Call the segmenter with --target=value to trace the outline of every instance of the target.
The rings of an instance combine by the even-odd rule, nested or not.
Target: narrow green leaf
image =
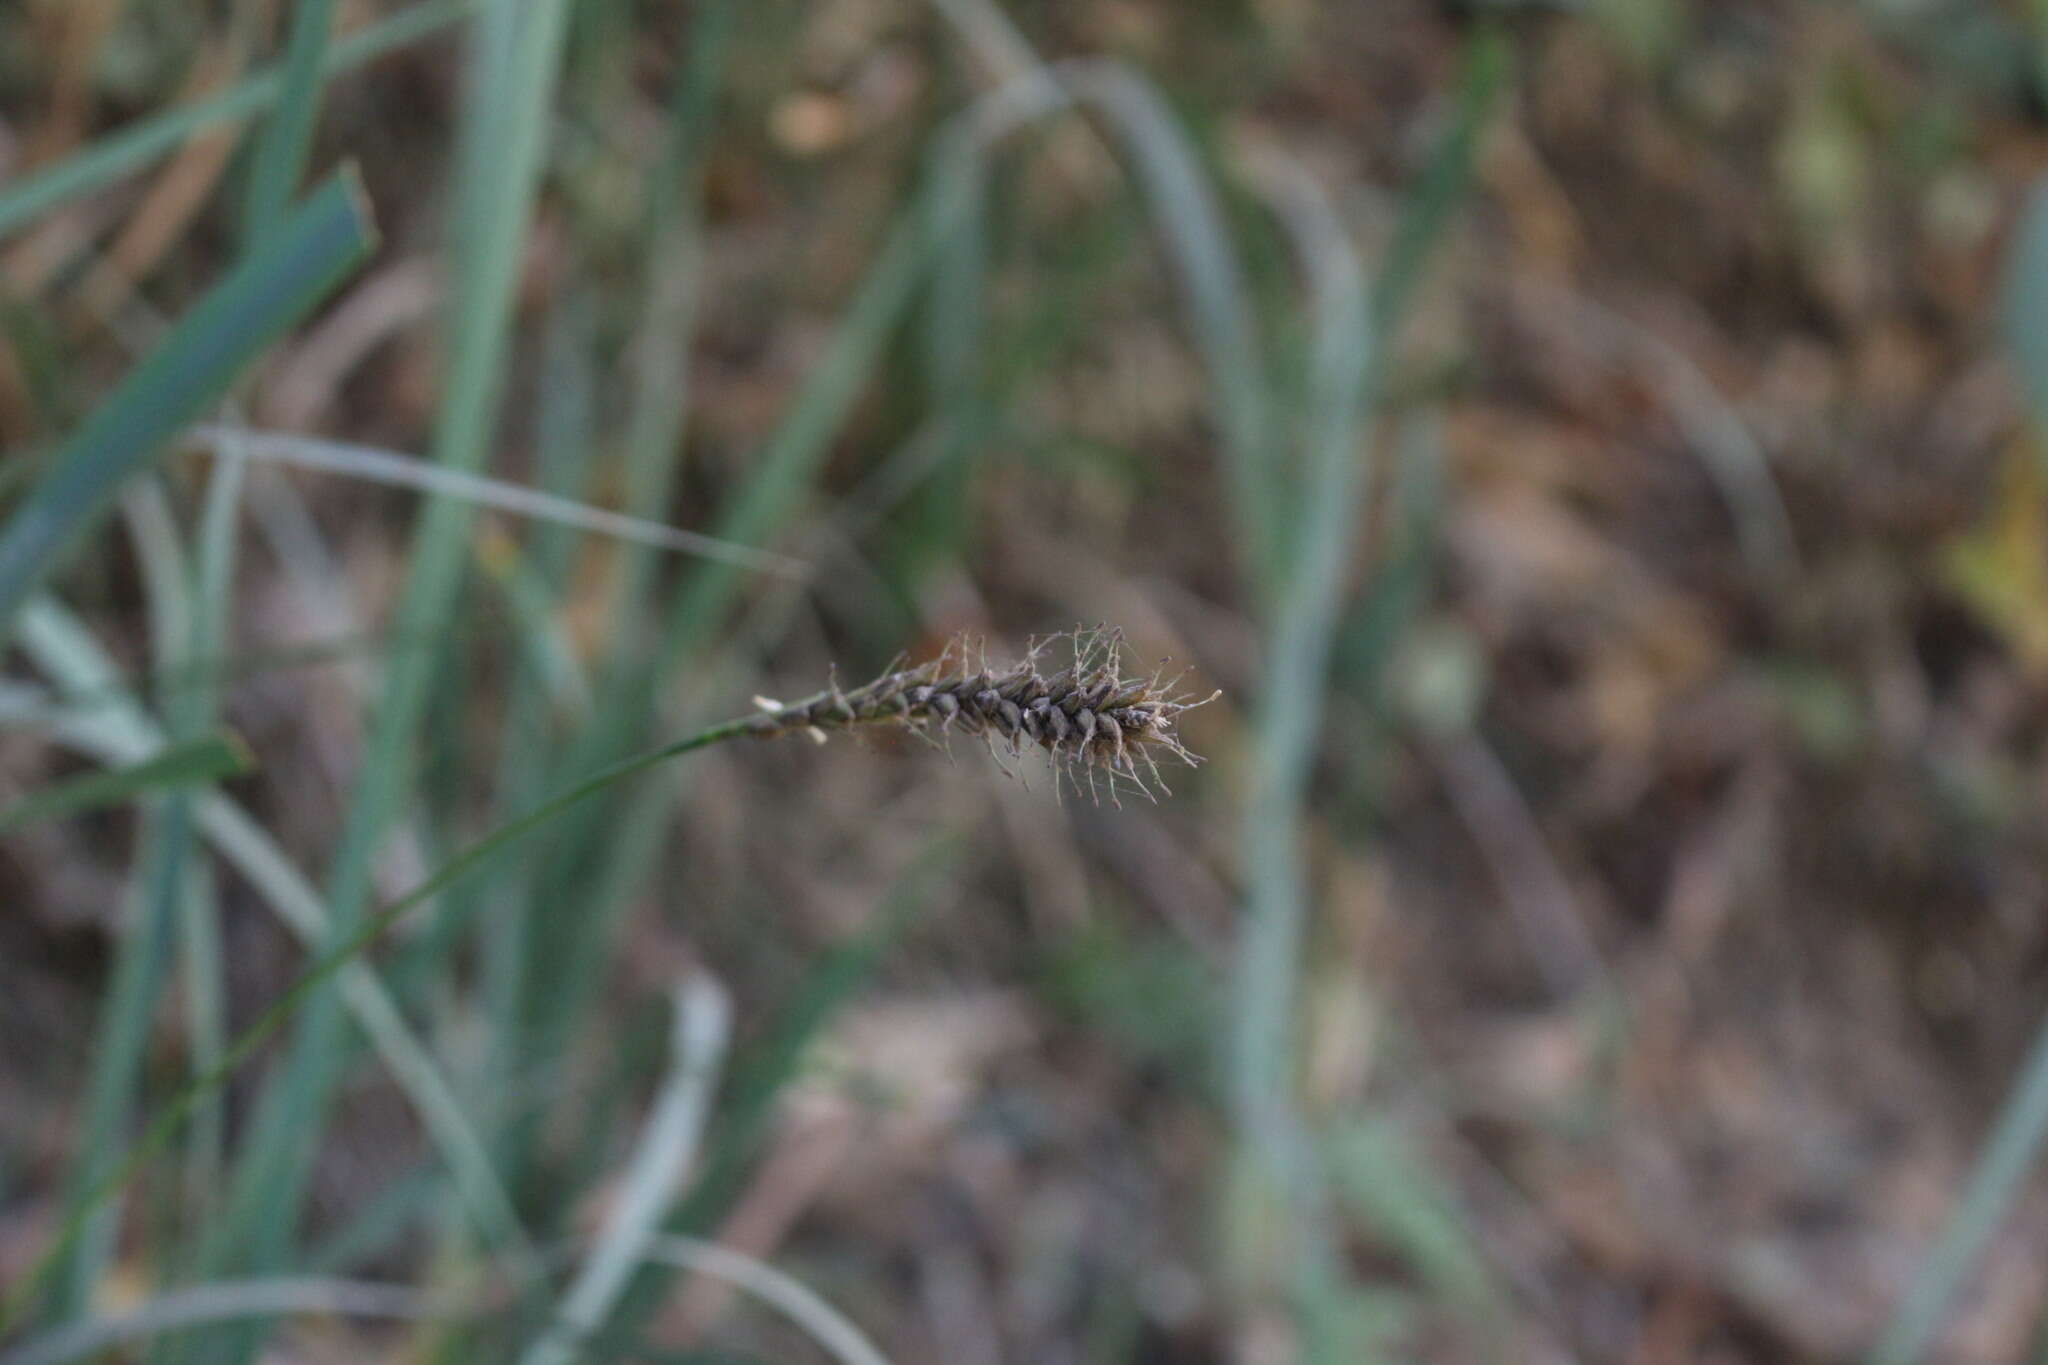
[[[787,1003],[756,1045],[735,1059],[717,1141],[710,1147],[704,1169],[670,1225],[680,1230],[703,1230],[723,1216],[746,1186],[744,1172],[762,1150],[778,1097],[799,1075],[817,1040],[872,978],[886,953],[930,906],[934,887],[944,886],[963,854],[960,837],[948,834],[933,839],[906,869],[875,914],[872,925],[836,944],[809,969]]]
[[[672,1231],[701,1231],[717,1224],[748,1185],[746,1176],[775,1117],[777,1098],[801,1073],[818,1040],[872,978],[886,953],[931,906],[936,889],[949,885],[964,850],[957,834],[941,834],[930,841],[898,878],[868,927],[835,945],[812,965],[761,1039],[735,1058],[717,1118],[717,1131],[687,1196],[679,1203],[665,1225]],[[659,1282],[646,1275],[613,1315],[612,1330],[622,1340],[634,1340],[660,1302]],[[612,1359],[608,1354],[592,1354],[591,1359]]]
[[[34,823],[64,818],[125,803],[164,789],[213,782],[244,774],[254,768],[252,755],[234,734],[223,732],[168,748],[156,758],[125,768],[87,773],[48,787],[0,810],[0,832]]]
[[[60,450],[51,466],[0,531],[0,642],[5,642],[20,607],[65,551],[92,529],[122,482],[149,464],[179,430],[215,401],[256,354],[302,319],[373,248],[374,231],[354,173],[344,170],[309,197],[271,239],[210,292]]]
[[[4,239],[48,211],[101,188],[165,156],[198,132],[257,113],[277,102],[284,88],[283,72],[274,67],[245,80],[217,96],[156,115],[105,137],[60,163],[0,188],[0,239]],[[334,44],[322,72],[330,78],[404,48],[470,15],[483,0],[428,0]]]
[[[1940,1237],[1869,1358],[1872,1365],[1912,1365],[1926,1357],[1956,1298],[1998,1229],[2018,1200],[2024,1181],[2037,1166],[2048,1137],[2048,1022],[2042,1023],[2028,1057]],[[2030,406],[2040,443],[2048,431],[2048,178],[2036,187],[2014,233],[2006,279],[2003,322],[2018,380]]]
[[[693,23],[687,61],[672,92],[664,148],[649,177],[640,266],[646,302],[635,347],[637,370],[625,448],[625,511],[632,516],[660,520],[669,505],[682,463],[682,438],[689,407],[690,348],[695,332],[700,282],[703,173],[734,15],[730,2],[702,6]],[[644,623],[656,562],[645,550],[629,549],[621,557],[616,590],[607,610],[614,639],[644,639]],[[622,651],[619,658],[637,663],[639,655]],[[629,673],[620,675],[622,687],[632,685]]]
[[[610,765],[470,844],[408,893],[359,922],[335,947],[315,961],[239,1035],[216,1066],[186,1084],[156,1115],[119,1166],[66,1216],[54,1241],[30,1271],[0,1299],[0,1335],[11,1327],[82,1233],[85,1223],[103,1202],[130,1180],[170,1142],[201,1102],[219,1090],[307,1001],[310,995],[361,955],[399,921],[430,902],[499,851],[616,784],[674,758],[751,732],[751,717],[727,722]]]
[[[1388,336],[1407,313],[1414,293],[1439,247],[1452,216],[1464,203],[1472,181],[1477,142],[1510,74],[1510,46],[1498,29],[1484,25],[1475,32],[1466,49],[1453,123],[1405,197],[1392,239],[1381,262],[1374,302],[1376,323]]]
[[[303,175],[315,123],[333,17],[334,0],[297,0],[281,78],[280,97],[256,144],[250,168],[245,214],[245,241],[258,243],[283,217]]]
[[[755,463],[751,477],[718,520],[719,537],[741,544],[762,544],[795,514],[820,465],[875,365],[884,343],[906,314],[925,264],[926,220],[913,208],[899,221],[795,405]],[[665,679],[709,634],[733,600],[741,580],[729,565],[712,563],[701,566],[672,601],[658,657],[657,679]]]
[[[1313,905],[1299,842],[1328,698],[1330,659],[1347,587],[1346,562],[1356,546],[1384,348],[1461,186],[1499,58],[1483,34],[1470,57],[1477,91],[1412,198],[1403,226],[1432,225],[1382,270],[1378,292],[1396,303],[1375,305],[1355,250],[1328,197],[1304,172],[1297,183],[1274,186],[1275,207],[1294,238],[1315,310],[1304,407],[1299,423],[1301,486],[1288,512],[1291,534],[1268,605],[1265,687],[1257,703],[1252,764],[1239,841],[1246,896],[1228,1042],[1231,1092],[1248,1189],[1274,1190],[1288,1223],[1282,1272],[1304,1306],[1343,1275],[1327,1215],[1323,1184],[1293,1092],[1303,951]],[[1334,1326],[1304,1313],[1305,1337]]]
[[[1263,600],[1276,586],[1284,558],[1286,478],[1260,339],[1224,214],[1191,136],[1151,83],[1112,63],[1088,64],[1067,82],[1074,94],[1100,110],[1124,147],[1152,213],[1152,220],[1184,292],[1190,329],[1210,381],[1209,398],[1221,448],[1237,556],[1254,597]]]
[[[2048,1128],[2048,1023],[2044,1023],[1963,1189],[1962,1194],[1940,1236],[1869,1357],[1869,1365],[1914,1365],[1924,1359],[1945,1324],[1956,1297],[1980,1262],[1994,1235],[2020,1200],[2027,1176],[2036,1167]]]
[[[2048,177],[2038,182],[2014,231],[2007,270],[2002,318],[2005,341],[2012,351],[2013,367],[2039,432],[2048,434]]]
[[[451,282],[446,382],[436,424],[433,456],[444,469],[474,474],[483,467],[495,430],[505,381],[523,250],[544,165],[568,10],[567,0],[486,7],[474,32],[474,58],[460,143],[455,230],[449,244]],[[214,1222],[197,1258],[205,1273],[270,1271],[290,1262],[315,1153],[351,1050],[339,994],[323,987],[308,1001],[281,1069],[267,1089],[249,1128],[224,1214]],[[346,941],[371,909],[373,856],[413,788],[419,731],[437,673],[457,652],[445,647],[396,660],[383,679],[348,810],[329,872],[330,933]],[[469,555],[473,508],[450,498],[429,501],[415,527],[395,620],[400,631],[443,632],[457,610]],[[263,1330],[249,1329],[195,1345],[195,1357],[232,1364],[255,1357]]]

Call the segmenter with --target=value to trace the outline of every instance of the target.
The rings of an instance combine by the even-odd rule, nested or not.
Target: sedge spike
[[[984,739],[1001,760],[999,745],[1015,756],[1033,746],[1044,753],[1056,772],[1080,787],[1084,776],[1093,794],[1098,776],[1106,780],[1113,803],[1121,780],[1148,797],[1167,789],[1156,760],[1162,753],[1193,767],[1201,761],[1176,735],[1179,714],[1220,696],[1191,699],[1160,674],[1125,675],[1122,633],[1099,629],[1034,642],[1022,661],[1005,668],[990,668],[983,650],[971,650],[963,638],[948,646],[937,658],[911,668],[896,668],[850,691],[837,686],[793,704],[755,697],[760,713],[746,721],[746,732],[765,738],[803,731],[822,743],[832,732],[893,725],[924,735],[959,733]],[[1050,645],[1060,639],[1071,640],[1072,663],[1048,672],[1041,660]]]

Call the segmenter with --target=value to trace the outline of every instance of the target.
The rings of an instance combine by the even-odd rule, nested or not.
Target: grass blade
[[[488,898],[495,911],[488,920],[475,920],[475,950],[482,965],[481,997],[490,1047],[480,1069],[478,1100],[492,1129],[502,1129],[514,1107],[506,1103],[525,1052],[521,1040],[520,1009],[536,907],[530,892],[537,879],[532,854],[509,860],[493,877],[476,879],[467,894],[479,904]],[[593,447],[597,415],[597,365],[591,295],[578,292],[558,311],[544,343],[542,369],[544,379],[537,418],[539,482],[544,491],[572,498],[583,492],[594,470],[583,454]],[[545,795],[560,755],[560,739],[549,722],[555,709],[546,665],[533,649],[523,650],[508,687],[493,808],[502,815],[528,808]],[[515,571],[532,579],[551,619],[562,602],[580,537],[565,527],[543,527]]]
[[[302,177],[310,147],[320,95],[321,75],[332,27],[333,0],[296,0],[280,83],[279,101],[255,146],[250,168],[244,222],[245,241],[260,242],[281,220]]]
[[[693,20],[687,62],[671,97],[664,149],[650,179],[640,267],[648,301],[633,351],[637,370],[625,452],[625,511],[631,516],[659,521],[669,505],[681,465],[681,444],[689,401],[690,347],[695,331],[700,286],[703,176],[718,89],[733,25],[733,5],[720,2],[706,7]],[[608,618],[622,639],[636,637],[652,583],[654,560],[642,552],[623,555]]]
[[[64,1192],[67,1202],[81,1201],[117,1160],[132,1114],[162,983],[169,964],[181,896],[191,873],[188,790],[173,786],[168,799],[145,806],[132,904],[124,931],[118,934],[115,961],[96,1027],[84,1115],[73,1149]],[[160,480],[148,476],[128,482],[118,500],[142,576],[153,658],[164,664],[182,657],[193,627],[192,587],[176,520]],[[108,1207],[79,1240],[51,1297],[51,1317],[59,1321],[85,1313],[112,1257],[120,1220],[117,1209]],[[204,744],[215,727],[209,722],[178,737],[192,744]],[[137,757],[136,767],[176,757],[175,750]],[[102,780],[119,776],[125,761],[117,756],[114,773],[98,775]],[[103,681],[107,670],[93,666],[90,677]]]
[[[224,732],[171,746],[152,759],[116,770],[81,775],[35,793],[0,810],[0,833],[38,822],[63,818],[129,802],[166,788],[209,783],[251,772],[254,758],[237,736]]]
[[[531,1270],[534,1254],[482,1144],[436,1065],[375,973],[363,963],[350,963],[338,972],[343,999],[434,1143],[472,1217],[490,1245],[504,1250],[514,1276]],[[39,666],[64,682],[85,685],[100,699],[81,711],[30,717],[64,743],[105,763],[141,762],[164,746],[161,733],[133,699],[107,684],[113,668],[75,619],[44,597],[24,615],[22,641]],[[330,938],[327,911],[312,883],[242,807],[217,792],[207,792],[194,803],[195,826],[309,950],[317,950]],[[210,1060],[195,1067],[203,1075],[213,1070],[225,1051],[216,1047]]]
[[[685,57],[670,94],[662,147],[647,181],[638,268],[646,301],[632,346],[633,380],[624,444],[624,514],[656,522],[667,516],[683,457],[683,438],[690,399],[691,354],[701,285],[703,176],[737,8],[721,0],[699,8],[691,17]],[[544,950],[554,926],[534,923],[533,879],[513,888],[502,928],[487,935],[497,1067],[510,1067],[512,1058],[552,1060],[552,1049],[532,1042],[548,1033],[535,1020],[559,1016],[558,1003],[575,995],[578,972],[561,955]],[[615,575],[601,608],[604,638],[617,642],[603,661],[596,716],[620,719],[593,727],[616,738],[618,747],[599,754],[608,758],[633,742],[646,702],[650,602],[659,561],[644,549],[627,545],[618,555]],[[524,1166],[531,1124],[508,1123],[504,1142],[516,1171]],[[794,563],[749,547],[731,546],[723,552],[761,563]],[[601,927],[582,936],[601,943]]]
[[[1310,898],[1297,841],[1323,715],[1329,656],[1344,588],[1345,562],[1355,540],[1370,433],[1367,420],[1378,340],[1361,265],[1323,190],[1305,172],[1287,162],[1274,168],[1270,190],[1282,222],[1292,231],[1316,308],[1302,437],[1304,477],[1291,523],[1298,528],[1293,553],[1280,568],[1267,635],[1267,674],[1254,719],[1250,789],[1242,816],[1240,847],[1246,898],[1235,970],[1229,1075],[1239,1150],[1239,1196],[1272,1206],[1288,1228],[1278,1264],[1246,1266],[1261,1283],[1269,1276],[1289,1290],[1297,1306],[1306,1359],[1332,1359],[1333,1343],[1342,1339],[1343,1278],[1313,1150],[1293,1094],[1296,1013]]]
[[[752,477],[719,521],[718,538],[743,545],[759,545],[795,514],[818,469],[893,330],[906,315],[923,266],[927,223],[914,209],[897,224],[796,405],[761,456]],[[699,570],[672,603],[662,642],[656,680],[665,679],[716,625],[738,590],[737,574],[730,566],[713,563]]]
[[[135,1105],[157,998],[169,962],[177,907],[176,888],[183,878],[187,852],[170,811],[158,811],[144,826],[137,887],[95,1030],[92,1066],[85,1088],[85,1105],[64,1190],[67,1204],[82,1204],[116,1162]],[[51,1294],[49,1320],[59,1323],[86,1314],[114,1253],[120,1219],[117,1206],[108,1205],[77,1241]]]
[[[1998,1118],[1965,1186],[1961,1199],[1932,1251],[1869,1357],[1870,1365],[1913,1365],[1924,1358],[1946,1318],[1949,1307],[2007,1214],[2012,1210],[2048,1136],[2048,1025],[2044,1025],[2023,1067],[2020,1080]]]
[[[6,640],[17,612],[59,557],[99,519],[120,483],[150,463],[180,429],[213,402],[260,351],[298,321],[370,252],[374,234],[354,176],[344,171],[315,192],[265,246],[240,265],[200,303],[98,409],[84,427],[62,447],[54,463],[0,531],[0,643]]]
[[[274,69],[253,76],[214,98],[168,111],[101,139],[89,148],[45,170],[22,178],[0,191],[0,241],[56,207],[104,187],[170,153],[187,138],[212,127],[260,112],[279,101],[284,89],[283,73]],[[412,44],[470,15],[484,0],[428,0],[334,44],[323,72],[328,78],[366,64]]]
[[[702,1232],[724,1217],[744,1186],[744,1176],[775,1116],[777,1097],[799,1073],[814,1044],[873,975],[883,956],[927,908],[933,887],[945,885],[963,852],[958,838],[940,835],[918,854],[877,910],[871,926],[847,937],[812,966],[764,1037],[734,1060],[717,1130],[700,1173],[668,1224],[673,1229]],[[653,1284],[638,1284],[614,1317],[613,1330],[630,1336],[660,1303]]]
[[[675,990],[671,1069],[644,1127],[635,1154],[620,1183],[620,1194],[577,1278],[562,1301],[555,1324],[522,1354],[521,1365],[568,1365],[578,1349],[577,1339],[598,1331],[646,1252],[695,1158],[730,1033],[731,1001],[714,979],[698,976]]]
[[[1498,31],[1481,27],[1466,49],[1454,120],[1412,187],[1408,189],[1394,236],[1381,260],[1374,300],[1375,322],[1388,337],[1407,315],[1415,291],[1427,273],[1428,262],[1440,246],[1445,224],[1464,202],[1471,188],[1480,135],[1509,73],[1510,47]]]
[[[95,1210],[161,1152],[201,1102],[219,1090],[305,1004],[310,995],[354,961],[392,927],[507,846],[617,784],[672,759],[750,732],[751,717],[733,720],[610,765],[468,846],[409,892],[362,922],[361,926],[314,963],[235,1039],[218,1066],[188,1083],[160,1111],[121,1163],[62,1224],[53,1245],[0,1303],[0,1334],[11,1326],[46,1281],[54,1264],[67,1254]]]
[[[1126,148],[1187,299],[1191,330],[1213,385],[1213,415],[1220,435],[1240,565],[1257,601],[1275,587],[1280,572],[1285,488],[1260,344],[1222,211],[1191,143],[1170,109],[1148,82],[1114,62],[1089,60],[1062,65],[1064,83],[1074,96],[1094,106],[1111,122]]]
[[[217,460],[207,485],[201,514],[189,635],[169,664],[174,671],[198,670],[198,685],[161,702],[173,738],[200,733],[218,723],[222,689],[219,678],[198,668],[199,661],[222,655],[228,641],[237,551],[237,521],[246,473],[246,461],[230,449]],[[184,886],[169,889],[183,896],[185,999],[193,1071],[200,1074],[217,1062],[227,1039],[226,975],[217,897],[210,867],[196,862]],[[211,1103],[195,1116],[188,1146],[186,1207],[202,1217],[211,1210],[224,1166],[227,1133],[222,1105]],[[193,830],[190,795],[180,794],[167,805],[167,837],[177,841],[189,839]]]
[[[435,431],[435,459],[446,469],[468,474],[480,469],[495,428],[522,250],[540,175],[568,11],[566,0],[485,9],[477,31],[475,81],[468,93],[455,233],[447,387]],[[340,1000],[332,990],[314,991],[281,1075],[265,1092],[228,1205],[200,1257],[210,1271],[270,1272],[287,1261],[318,1140],[348,1053]],[[353,942],[370,901],[372,861],[413,780],[416,734],[444,653],[438,650],[397,657],[386,674],[329,880],[329,911],[336,942]],[[440,630],[451,617],[468,557],[472,507],[439,497],[427,505],[416,528],[396,621],[400,633]],[[239,1330],[206,1350],[227,1360],[247,1359],[259,1343],[256,1333]]]
[[[317,1277],[280,1277],[272,1279],[219,1283],[163,1294],[117,1317],[90,1319],[40,1336],[0,1355],[0,1365],[51,1365],[98,1356],[115,1347],[200,1323],[279,1314],[313,1314],[405,1319],[427,1319],[457,1316],[460,1308],[438,1305],[426,1295],[404,1286]]]
[[[2048,1138],[2048,1023],[2043,1024],[2015,1087],[1971,1173],[1961,1199],[1937,1243],[1870,1356],[1871,1365],[1910,1365],[1922,1359],[1940,1328],[1953,1299],[2018,1196],[2023,1179],[2035,1165]],[[2004,331],[2019,382],[2035,423],[2037,444],[2048,427],[2048,179],[2036,187],[2016,229],[2005,285]]]
[[[2015,229],[2004,287],[2003,337],[2011,352],[2016,375],[2035,422],[2038,434],[2048,431],[2048,177],[2037,184]]]
[[[638,546],[720,560],[748,570],[802,579],[808,568],[802,561],[747,546],[726,543],[712,537],[506,481],[450,469],[430,461],[364,445],[215,424],[203,424],[189,430],[190,439],[222,453],[232,444],[243,457],[456,499],[514,516],[604,535]]]
[[[880,358],[891,333],[907,314],[920,274],[927,221],[915,208],[899,221],[797,402],[757,460],[754,473],[716,527],[721,540],[746,545],[762,543],[796,514],[831,443]],[[556,865],[584,876],[589,865],[573,850],[597,847],[603,865],[593,895],[583,881],[586,913],[577,923],[537,922],[530,957],[548,963],[558,982],[547,999],[532,999],[526,1044],[544,1056],[555,1054],[577,1002],[591,989],[615,924],[642,884],[662,846],[661,831],[677,792],[672,783],[652,788],[622,817],[596,809],[571,825]],[[569,771],[587,771],[627,750],[651,709],[650,700],[714,633],[739,592],[738,570],[714,561],[701,566],[672,598],[651,663],[620,690],[623,702],[598,706],[597,720],[569,760]]]
[[[1298,840],[1326,707],[1330,662],[1344,599],[1346,561],[1356,542],[1380,354],[1398,316],[1374,307],[1355,251],[1322,190],[1303,171],[1278,164],[1269,189],[1282,222],[1292,233],[1316,307],[1303,441],[1302,480],[1290,523],[1297,528],[1292,555],[1282,567],[1267,633],[1267,678],[1255,712],[1252,777],[1239,835],[1247,902],[1234,982],[1229,1074],[1247,1195],[1276,1200],[1293,1229],[1294,1261],[1274,1268],[1303,1302],[1323,1302],[1320,1291],[1341,1277],[1327,1219],[1322,1174],[1292,1093],[1296,1051],[1294,1030],[1310,899]],[[1395,291],[1405,302],[1424,257],[1396,256],[1379,292]],[[1450,202],[1439,194],[1413,201],[1411,214],[1437,220],[1440,229],[1417,241],[1436,241]],[[1468,159],[1475,137],[1455,130],[1439,154],[1438,163]],[[1304,1315],[1304,1335],[1313,1340],[1329,1328]],[[1453,184],[1464,177],[1439,173]]]
[[[682,1236],[656,1238],[645,1254],[645,1259],[725,1281],[777,1309],[841,1365],[891,1365],[887,1359],[854,1323],[816,1292],[773,1267],[716,1244]]]

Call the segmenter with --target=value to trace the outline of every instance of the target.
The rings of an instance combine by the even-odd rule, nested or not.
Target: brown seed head
[[[992,671],[982,650],[970,650],[964,638],[951,644],[938,658],[912,668],[894,670],[862,686],[842,692],[838,687],[789,705],[756,699],[763,712],[750,720],[750,732],[766,738],[802,729],[822,741],[830,731],[873,725],[899,725],[920,733],[961,733],[984,738],[995,753],[999,743],[1014,755],[1031,746],[1045,752],[1056,771],[1079,785],[1084,774],[1093,793],[1098,774],[1105,776],[1114,802],[1119,778],[1151,797],[1153,784],[1166,791],[1155,758],[1162,752],[1192,766],[1200,761],[1175,734],[1178,715],[1215,697],[1190,700],[1159,674],[1137,677],[1122,674],[1122,633],[1097,628],[1034,643],[1020,664]],[[1058,640],[1071,641],[1072,663],[1050,673],[1041,659]]]

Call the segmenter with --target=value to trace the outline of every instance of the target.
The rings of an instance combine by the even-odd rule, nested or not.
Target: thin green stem
[[[2012,1211],[2027,1175],[2034,1169],[2048,1135],[2048,1022],[2043,1023],[2022,1070],[2020,1079],[2001,1112],[1941,1236],[1868,1359],[1870,1365],[1918,1365],[1939,1333],[1959,1291],[1980,1261],[1995,1232]]]
[[[752,732],[752,717],[742,717],[612,764],[503,825],[459,853],[411,891],[369,917],[351,936],[317,960],[238,1037],[214,1067],[191,1080],[159,1113],[121,1163],[75,1204],[59,1231],[58,1239],[0,1306],[0,1335],[19,1318],[57,1263],[67,1256],[96,1209],[163,1150],[198,1106],[219,1089],[289,1020],[306,998],[414,910],[428,902],[499,850],[609,787],[675,757]]]

